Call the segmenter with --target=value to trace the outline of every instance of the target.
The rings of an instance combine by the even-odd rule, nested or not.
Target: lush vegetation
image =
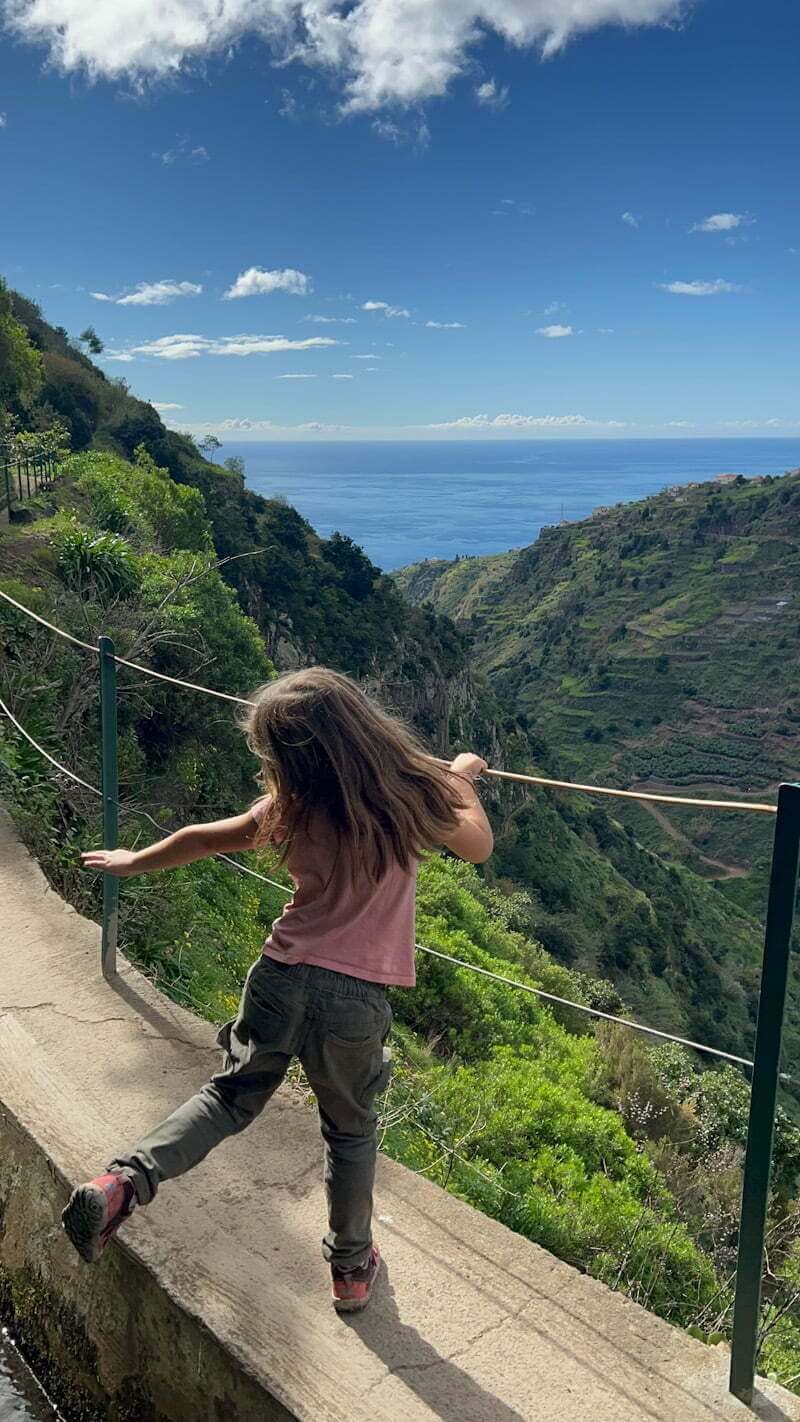
[[[164,672],[242,696],[285,664],[320,657],[376,686],[440,746],[473,742],[507,764],[552,763],[552,753],[523,709],[503,716],[491,689],[471,675],[469,639],[436,610],[413,609],[345,536],[323,540],[286,504],[251,495],[240,471],[210,466],[187,437],[166,432],[154,411],[102,376],[63,334],[51,330],[31,305],[14,296],[0,312],[24,367],[38,366],[33,381],[6,379],[5,410],[32,432],[66,420],[75,447],[53,488],[30,503],[34,522],[3,527],[0,537],[0,589],[87,641],[108,633],[122,654]],[[727,1329],[748,1090],[735,1070],[707,1071],[678,1048],[652,1048],[618,1027],[593,1030],[584,1014],[422,954],[417,989],[394,992],[398,1067],[383,1110],[383,1148],[493,1216],[678,1323],[712,1338]],[[580,1003],[630,1010],[742,1051],[752,1032],[757,936],[756,922],[685,867],[665,864],[635,832],[589,802],[513,794],[495,800],[499,874],[432,855],[420,876],[419,940],[463,960]],[[122,885],[121,935],[125,951],[175,997],[216,1020],[232,1014],[243,975],[284,898],[281,890],[214,860]],[[177,824],[238,809],[255,793],[254,769],[231,706],[120,671],[120,745],[124,843],[135,844]],[[47,750],[96,785],[99,761],[96,663],[0,601],[0,688],[21,721]],[[79,851],[100,841],[97,797],[54,775],[36,751],[0,720],[0,792],[55,886],[85,913],[99,915],[99,885],[77,867]],[[764,1363],[789,1382],[800,1369],[796,1186],[800,1132],[783,1112],[778,1123]]]
[[[467,630],[479,632],[474,652],[503,704],[530,716],[553,761],[565,772],[608,783],[762,799],[800,771],[800,668],[794,655],[800,631],[800,542],[797,535],[800,470],[786,476],[675,488],[631,506],[620,506],[573,525],[546,529],[532,546],[496,557],[426,563],[405,571],[399,581],[415,602],[452,615]],[[725,815],[663,807],[655,814],[621,803],[617,812],[643,842],[716,882],[724,893],[756,915],[762,914],[771,823],[758,815]]]

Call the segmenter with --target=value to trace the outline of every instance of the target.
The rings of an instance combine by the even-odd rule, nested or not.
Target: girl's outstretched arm
[[[493,849],[493,832],[474,787],[474,782],[487,767],[486,762],[476,755],[463,753],[455,758],[450,767],[459,798],[465,806],[458,811],[459,823],[444,841],[447,848],[462,859],[475,863],[481,863],[488,859]]]
[[[178,867],[222,852],[227,853],[252,849],[258,828],[258,823],[252,809],[243,814],[222,820],[182,828],[161,841],[138,851],[123,849],[90,851],[81,854],[83,867],[112,874],[118,877],[129,877],[137,874]]]

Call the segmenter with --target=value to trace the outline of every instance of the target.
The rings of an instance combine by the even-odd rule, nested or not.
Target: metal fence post
[[[783,1025],[800,850],[800,783],[779,786],[763,958],[741,1209],[731,1354],[730,1391],[748,1405],[752,1403],[757,1351],[766,1222]]]
[[[102,635],[99,639],[102,760],[103,848],[114,849],[118,844],[118,775],[116,663],[112,639]],[[101,968],[103,976],[108,979],[116,975],[116,956],[118,927],[119,879],[106,873],[103,877],[103,902]]]
[[[4,465],[4,471],[6,495],[8,517],[8,521],[11,522],[11,509],[12,499],[11,486],[10,465],[7,461]]]

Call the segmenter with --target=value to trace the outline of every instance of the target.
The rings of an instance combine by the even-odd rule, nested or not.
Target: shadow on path
[[[483,1388],[450,1358],[444,1357],[413,1327],[402,1321],[386,1266],[384,1261],[369,1308],[365,1313],[344,1317],[368,1349],[383,1361],[390,1373],[396,1377],[445,1422],[531,1422],[526,1417]]]
[[[778,1405],[765,1396],[757,1387],[754,1392],[752,1407],[753,1414],[762,1422],[791,1422],[789,1415]]]

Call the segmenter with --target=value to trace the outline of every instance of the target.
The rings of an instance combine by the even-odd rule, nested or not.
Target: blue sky
[[[133,0],[0,0],[7,26],[0,53],[0,158],[7,211],[0,271],[74,335],[91,322],[107,345],[100,363],[159,406],[174,426],[239,439],[520,436],[800,435],[797,358],[800,259],[795,88],[800,16],[795,0],[695,0],[491,0],[357,0],[174,0],[170,7]]]

